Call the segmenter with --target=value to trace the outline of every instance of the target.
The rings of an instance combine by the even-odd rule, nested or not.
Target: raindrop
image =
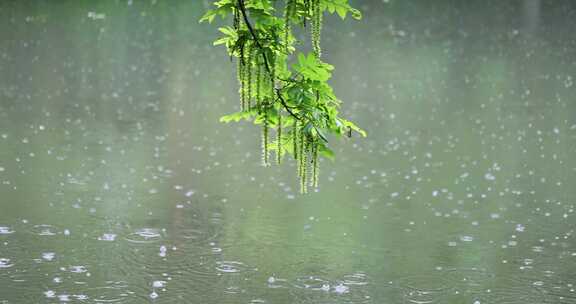
[[[486,173],[484,176],[485,179],[491,181],[495,180],[496,178],[493,174],[489,173]]]
[[[10,259],[4,258],[0,258],[0,268],[8,268],[13,266],[14,265],[10,263],[11,261]]]
[[[152,284],[153,287],[156,288],[164,288],[166,285],[166,281],[154,281]]]
[[[56,297],[56,293],[53,291],[51,290],[46,291],[44,293],[45,297],[50,298],[54,298]]]
[[[43,253],[42,254],[42,259],[46,260],[47,261],[52,261],[55,257],[55,253],[53,252],[45,252]]]
[[[11,234],[15,232],[11,230],[10,229],[9,227],[1,226],[0,227],[0,235]]]
[[[116,234],[108,233],[104,233],[102,236],[98,237],[98,240],[103,241],[115,241],[117,235]]]
[[[349,287],[345,285],[341,284],[339,284],[334,287],[334,292],[338,294],[344,294],[349,292]]]

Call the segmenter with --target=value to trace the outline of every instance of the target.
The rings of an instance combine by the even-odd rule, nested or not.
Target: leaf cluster
[[[232,16],[232,25],[218,28],[222,35],[215,41],[213,45],[224,45],[232,59],[236,58],[238,65],[239,91],[241,98],[240,111],[221,117],[222,122],[246,120],[262,125],[263,159],[265,165],[269,163],[268,151],[276,151],[278,163],[285,154],[291,154],[299,163],[298,169],[303,192],[306,192],[306,184],[309,179],[311,185],[317,185],[318,155],[333,159],[335,154],[328,148],[328,134],[339,136],[352,136],[352,131],[366,137],[366,132],[351,122],[339,116],[339,109],[341,102],[335,95],[333,89],[328,82],[335,68],[321,59],[320,37],[322,22],[322,18],[325,13],[336,14],[344,19],[349,15],[356,19],[361,19],[361,13],[349,5],[348,0],[220,0],[214,2],[214,8],[207,11],[200,21],[212,23],[218,16],[228,21]],[[296,26],[309,29],[313,51],[308,53],[301,50],[302,42],[297,40],[291,29]],[[276,137],[274,142],[269,140],[270,130],[275,130]]]

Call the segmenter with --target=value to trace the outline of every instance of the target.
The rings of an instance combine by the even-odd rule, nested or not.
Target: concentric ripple
[[[160,241],[162,237],[161,229],[151,228],[140,228],[129,234],[125,238],[128,242],[135,243],[152,243]]]
[[[134,291],[130,290],[130,286],[125,282],[122,281],[116,282],[109,281],[107,285],[90,289],[89,292],[92,296],[92,301],[99,303],[112,303],[123,302],[130,298],[134,295]]]
[[[439,303],[448,293],[454,287],[452,283],[438,275],[419,275],[415,276],[405,277],[397,281],[397,286],[403,291],[405,300],[409,303],[423,304],[426,303]]]
[[[14,232],[10,227],[4,226],[0,226],[0,235],[6,235],[13,234]]]
[[[290,291],[291,295],[296,298],[298,303],[344,303],[357,304],[372,303],[372,297],[368,292],[368,290],[363,286],[367,284],[366,275],[359,273],[344,276],[338,280],[329,280],[315,276],[311,276],[299,277],[294,280],[293,287]]]
[[[239,273],[253,270],[248,266],[241,262],[237,261],[218,261],[215,268],[217,272],[224,273]]]
[[[40,236],[54,236],[62,233],[62,231],[56,227],[52,225],[44,224],[39,224],[31,227],[31,233]]]
[[[361,272],[357,272],[359,273],[356,273],[344,275],[342,282],[344,285],[353,286],[360,286],[367,285],[368,283],[368,278],[366,274]]]
[[[299,277],[294,280],[294,287],[302,289],[304,289],[322,291],[329,291],[330,289],[330,283],[329,281],[319,277],[313,276],[306,276],[304,277]]]
[[[515,287],[511,287],[501,288],[480,294],[476,296],[479,302],[484,304],[533,304],[550,303],[549,298],[542,290],[528,286],[523,287],[517,286]]]
[[[14,265],[11,260],[12,259],[6,258],[0,258],[0,269],[3,268],[9,268],[13,266],[15,266]]]

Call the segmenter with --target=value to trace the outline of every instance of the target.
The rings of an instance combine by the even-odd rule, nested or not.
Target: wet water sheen
[[[270,168],[261,168],[258,128],[247,124],[221,125],[217,118],[238,108],[234,68],[223,50],[211,47],[215,27],[196,23],[209,1],[122,1],[5,1],[0,4],[0,303],[466,303],[471,304],[576,303],[576,102],[575,5],[573,1],[419,1],[413,0],[355,1],[366,14],[362,22],[327,20],[323,35],[325,59],[336,65],[333,85],[344,102],[343,112],[368,130],[368,139],[331,140],[338,155],[337,162],[322,162],[321,190],[301,197],[292,162]]]

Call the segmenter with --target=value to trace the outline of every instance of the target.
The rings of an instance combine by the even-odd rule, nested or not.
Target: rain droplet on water
[[[56,297],[56,293],[54,291],[50,290],[46,291],[45,290],[44,295],[48,298],[52,298]]]
[[[55,253],[53,252],[45,252],[43,253],[42,254],[42,259],[46,260],[47,261],[52,261],[55,257]]]
[[[341,284],[339,284],[334,287],[334,292],[338,294],[342,294],[350,292],[349,291],[349,287],[345,285]]]
[[[98,237],[98,240],[103,241],[113,241],[115,240],[117,235],[116,234],[108,233],[104,233],[102,236]]]
[[[153,287],[156,288],[162,288],[166,286],[166,281],[154,281],[152,284]]]

